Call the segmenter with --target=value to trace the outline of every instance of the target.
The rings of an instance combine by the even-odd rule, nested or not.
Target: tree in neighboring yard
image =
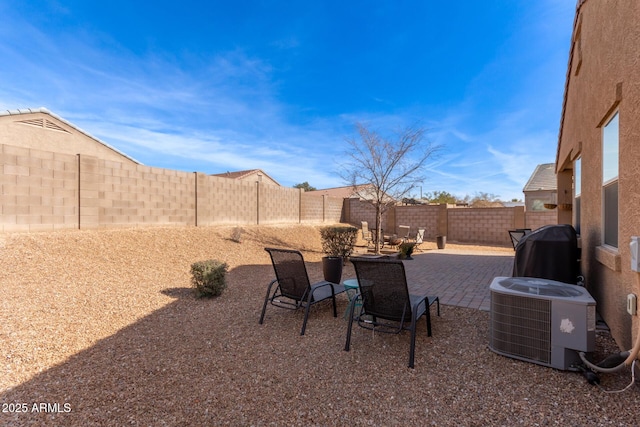
[[[305,182],[294,185],[293,188],[300,188],[304,189],[305,192],[310,191],[315,191],[316,189],[316,188],[312,186],[306,181]]]
[[[475,194],[473,198],[470,198],[467,194],[464,201],[468,203],[470,207],[476,207],[474,208],[483,207],[498,207],[503,205],[499,198],[499,195],[492,194],[490,193],[480,192]]]
[[[374,206],[376,214],[376,236],[381,236],[382,215],[390,207],[407,196],[411,190],[419,186],[425,179],[423,170],[427,162],[440,148],[425,140],[425,128],[418,126],[409,126],[399,130],[390,138],[357,122],[356,127],[360,138],[347,138],[348,148],[346,155],[347,161],[342,166],[341,176],[348,184],[352,186],[356,195]],[[375,240],[375,252],[380,253],[380,239]]]
[[[423,197],[430,203],[445,204],[456,204],[459,200],[455,196],[448,192],[444,191],[435,191],[429,192]]]

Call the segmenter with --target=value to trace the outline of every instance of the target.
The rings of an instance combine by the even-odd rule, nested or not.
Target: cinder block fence
[[[260,183],[245,182],[193,172],[187,172],[129,164],[83,155],[67,155],[0,144],[0,166],[2,170],[0,181],[2,187],[0,225],[2,231],[43,231],[50,230],[130,227],[164,225],[225,225],[328,222],[335,223],[342,221],[343,199],[305,195],[303,190]]]
[[[359,227],[362,221],[368,221],[372,228],[375,224],[375,211],[372,205],[356,199],[343,199],[311,195],[302,190],[255,182],[246,182],[194,172],[186,172],[118,162],[85,155],[69,155],[0,144],[1,192],[0,231],[49,231],[63,229],[84,229],[176,225],[191,226],[347,222]],[[420,228],[425,228],[425,238],[434,240],[437,235],[446,235],[449,241],[510,245],[507,229],[534,228],[556,221],[555,211],[526,213],[523,207],[503,208],[458,208],[445,205],[394,206],[384,214],[382,225],[385,233],[398,233],[398,225],[409,225],[413,234]]]
[[[436,236],[447,236],[447,240],[464,243],[511,245],[508,230],[519,228],[528,228],[535,229],[544,225],[557,223],[556,211],[534,212],[526,213],[523,206],[492,208],[476,208],[458,207],[442,204],[440,205],[426,205],[396,206],[391,208],[382,215],[382,228],[385,234],[400,234],[398,226],[402,225],[410,227],[410,234],[414,236],[419,228],[425,228],[425,238],[435,240]],[[361,221],[367,221],[370,228],[374,228],[376,223],[375,210],[371,204],[352,198],[345,203],[345,215],[346,221],[359,226]]]

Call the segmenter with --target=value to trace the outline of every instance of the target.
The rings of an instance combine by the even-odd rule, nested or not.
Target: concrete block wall
[[[258,184],[254,182],[239,181],[226,178],[197,173],[197,225],[202,226],[212,225],[239,224],[256,224],[258,220]]]
[[[301,192],[301,202],[300,221],[307,223],[321,222],[332,223],[337,223],[341,222],[343,215],[344,203],[344,199],[311,194]]]
[[[418,206],[396,206],[395,211],[396,233],[398,225],[406,225],[410,226],[410,236],[414,236],[417,232],[418,228],[424,228],[425,230],[424,239],[434,239],[438,233],[438,221],[441,211],[440,206],[428,205],[420,205]]]
[[[314,222],[340,222],[342,215],[343,199],[324,197],[319,200],[304,196],[304,192],[298,189],[172,170],[102,159],[94,156],[62,154],[33,149],[0,144],[0,204],[0,231],[33,231],[66,228],[111,228],[162,225],[197,225],[260,224]]]
[[[447,210],[447,219],[448,223],[447,240],[463,242],[509,245],[511,241],[507,231],[514,228],[515,220],[515,208],[454,208]]]
[[[80,156],[81,196],[81,228],[95,227],[106,228],[157,225],[195,225],[195,181],[192,173],[132,164]]]
[[[534,230],[543,226],[558,223],[557,218],[558,220],[557,211],[555,210],[548,210],[550,211],[532,212],[525,212],[525,228],[529,228]]]
[[[323,220],[324,214],[324,197],[316,195],[310,195],[301,190],[300,196],[301,200],[300,207],[300,221],[304,223],[319,222]]]
[[[360,221],[368,221],[371,229],[375,227],[375,208],[369,203],[358,200],[311,196],[298,189],[172,170],[102,159],[93,156],[62,154],[0,144],[1,192],[0,231],[36,231],[69,228],[110,228],[161,225],[201,225],[348,222],[360,227]],[[394,206],[383,214],[382,227],[386,234],[397,233],[397,225],[410,225],[412,235],[421,227],[425,227],[425,237],[431,239],[440,234],[446,234],[449,241],[510,245],[507,230],[526,226],[533,229],[554,222],[554,212],[524,213],[523,208],[449,208],[445,205]]]
[[[361,221],[367,221],[368,223],[369,229],[374,230],[376,222],[376,216],[375,207],[370,203],[356,199],[348,199],[349,207],[349,218],[345,218],[345,222],[351,223],[360,228]],[[382,214],[382,229],[387,230],[389,226],[395,226],[389,223],[388,218],[388,211]]]
[[[442,205],[395,206],[384,215],[383,228],[386,234],[398,233],[397,226],[402,225],[409,225],[411,235],[415,234],[418,228],[425,227],[425,239],[435,240],[437,235],[446,235],[448,241],[471,243],[503,245],[512,245],[507,230],[525,227],[524,207],[496,208],[466,208]],[[349,215],[344,221],[360,227],[360,221],[367,221],[371,224],[375,224],[375,212],[373,206],[368,203],[357,200],[349,200],[349,208],[344,211]]]
[[[300,219],[300,191],[296,188],[290,188],[273,185],[263,184],[259,184],[259,213],[258,224],[289,223],[297,223]]]
[[[6,145],[0,145],[0,167],[2,171],[0,178],[1,191],[0,196],[0,231],[45,231],[59,229],[78,228],[78,156],[50,152]]]
[[[331,223],[338,223],[343,221],[344,199],[332,197],[325,197],[324,208],[324,222]]]

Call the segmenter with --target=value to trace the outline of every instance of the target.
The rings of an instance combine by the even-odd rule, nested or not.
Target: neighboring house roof
[[[103,141],[93,136],[87,132],[59,116],[51,112],[47,109],[43,107],[33,109],[29,108],[25,109],[9,110],[0,111],[0,116],[15,116],[40,113],[48,115],[52,118],[63,123],[93,140],[124,157],[138,164],[142,164],[142,163],[115,148]],[[65,130],[61,128],[57,129],[58,126],[53,123],[47,123],[46,126],[58,130]]]
[[[325,195],[329,197],[346,198],[357,198],[365,200],[375,200],[374,192],[370,184],[361,184],[363,185],[338,187],[317,190],[306,192],[306,194],[317,195],[321,196]],[[389,197],[387,197],[388,200],[393,200]]]
[[[250,177],[255,175],[256,176],[263,176],[267,178],[275,184],[280,185],[276,180],[271,177],[266,173],[260,169],[249,169],[251,170],[246,170],[230,172],[228,171],[224,173],[212,174],[212,176],[216,176],[223,177],[231,179],[240,180],[245,180]]]
[[[505,207],[510,207],[525,206],[525,202],[502,202],[502,205]]]
[[[524,187],[523,192],[547,190],[557,190],[557,181],[555,171],[555,163],[547,163],[538,165]]]
[[[338,187],[323,189],[315,190],[306,192],[306,194],[332,197],[341,198],[352,198],[357,197],[353,186],[345,186],[343,187]]]

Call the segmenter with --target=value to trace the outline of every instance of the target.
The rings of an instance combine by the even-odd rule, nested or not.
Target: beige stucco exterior
[[[72,155],[80,154],[92,156],[107,160],[136,164],[139,162],[85,132],[63,119],[43,108],[37,109],[6,111],[0,112],[0,144]]]
[[[278,182],[260,169],[254,169],[250,170],[245,170],[241,171],[227,172],[218,174],[214,174],[211,176],[216,176],[231,179],[242,182],[253,183],[258,182],[264,184],[281,186]]]
[[[588,288],[597,301],[598,310],[611,329],[619,346],[629,349],[640,327],[638,316],[628,314],[626,308],[627,295],[633,293],[640,296],[640,276],[630,268],[630,237],[640,235],[640,142],[640,3],[636,0],[583,0],[578,3],[575,20],[567,74],[563,109],[556,161],[558,177],[558,204],[574,204],[572,210],[558,210],[558,223],[573,223],[580,231],[582,253],[581,264]],[[619,119],[618,206],[618,248],[603,243],[603,126],[616,111]],[[581,188],[579,216],[575,208],[574,165],[578,158],[581,164],[580,183]]]

